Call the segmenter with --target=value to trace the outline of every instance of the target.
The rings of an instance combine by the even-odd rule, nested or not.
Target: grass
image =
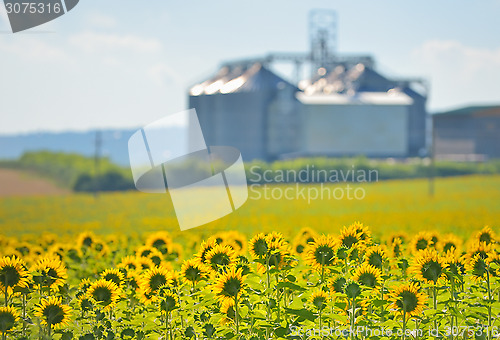
[[[23,234],[39,234],[43,232],[50,232],[62,235],[73,235],[85,230],[91,230],[99,234],[120,233],[128,235],[165,229],[178,238],[187,238],[193,233],[205,237],[216,231],[239,230],[248,235],[276,230],[294,235],[301,227],[310,227],[319,232],[336,233],[343,226],[359,220],[372,227],[375,236],[381,236],[387,232],[402,230],[412,233],[422,230],[438,229],[442,232],[452,232],[465,238],[471,229],[478,229],[486,225],[494,226],[500,219],[500,175],[487,176],[469,176],[449,178],[437,178],[435,184],[436,192],[433,197],[428,196],[428,182],[422,179],[389,181],[358,184],[365,192],[365,198],[361,200],[316,199],[309,202],[302,198],[290,200],[256,199],[257,193],[250,192],[249,200],[234,213],[204,226],[181,233],[168,195],[146,194],[137,192],[105,193],[96,198],[88,194],[72,194],[60,196],[5,198],[0,199],[0,232],[8,236],[19,236]],[[292,187],[291,196],[295,193],[295,185],[273,185],[268,189]],[[320,187],[317,185],[304,185],[305,190]],[[263,187],[258,192],[263,196]],[[328,184],[330,190],[336,188]]]

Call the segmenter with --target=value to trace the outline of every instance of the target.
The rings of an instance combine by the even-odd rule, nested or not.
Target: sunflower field
[[[498,339],[500,335],[500,241],[493,228],[486,227],[471,234],[467,241],[452,234],[440,234],[434,231],[422,231],[414,235],[396,233],[377,240],[368,226],[356,222],[342,229],[338,235],[320,234],[305,227],[291,240],[276,232],[256,234],[249,240],[239,231],[220,232],[204,240],[192,240],[181,245],[166,231],[155,232],[143,239],[117,234],[98,236],[91,232],[83,232],[74,240],[62,240],[54,234],[22,238],[0,237],[0,333],[3,339],[427,339]]]

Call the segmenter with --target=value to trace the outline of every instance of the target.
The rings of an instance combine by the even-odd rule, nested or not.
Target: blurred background
[[[12,34],[4,7],[0,6],[0,196],[65,195],[74,192],[128,191],[135,189],[129,168],[127,140],[137,129],[166,115],[190,108],[196,109],[208,145],[233,145],[241,151],[247,167],[259,165],[260,169],[302,169],[310,165],[328,169],[377,169],[381,180],[425,178],[419,188],[433,196],[434,178],[463,175],[491,176],[500,172],[500,90],[500,41],[497,17],[500,7],[499,0],[490,0],[475,4],[463,1],[405,3],[396,1],[351,1],[347,2],[313,1],[290,4],[285,1],[237,3],[231,1],[183,3],[106,1],[86,0],[62,17],[34,29]],[[189,142],[189,122],[182,119],[171,123],[165,134],[170,149],[186,150]],[[496,193],[500,190],[494,177],[481,177]]]

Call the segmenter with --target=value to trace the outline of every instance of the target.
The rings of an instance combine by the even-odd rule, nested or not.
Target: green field
[[[213,231],[239,230],[250,236],[259,231],[269,231],[278,230],[293,236],[301,227],[308,226],[319,232],[337,233],[343,225],[358,221],[371,226],[376,237],[390,231],[403,230],[410,232],[435,229],[445,232],[453,232],[463,237],[468,237],[470,231],[479,229],[485,225],[497,228],[500,220],[500,176],[470,176],[435,179],[435,196],[429,197],[428,182],[424,179],[387,181],[383,182],[356,184],[366,192],[364,199],[336,199],[324,197],[309,201],[298,195],[297,199],[265,199],[263,188],[258,188],[261,199],[255,199],[258,194],[252,189],[248,202],[234,213],[212,223],[193,229],[186,233],[180,233],[169,195],[147,194],[137,192],[103,193],[97,197],[87,194],[72,194],[61,196],[26,197],[18,198],[0,198],[0,233],[10,236],[51,232],[60,235],[72,235],[87,229],[99,234],[122,233],[127,235],[160,230],[166,230],[180,237],[189,237],[190,232],[208,237]],[[267,189],[283,190],[290,187],[289,196],[297,197],[295,185],[275,185]],[[320,185],[300,185],[306,192]],[[329,184],[328,189],[335,190],[334,186]]]

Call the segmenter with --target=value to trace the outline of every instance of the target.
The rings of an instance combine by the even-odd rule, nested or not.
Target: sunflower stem
[[[437,311],[437,289],[436,282],[433,287],[433,306],[435,311]],[[434,323],[434,328],[436,332],[436,335],[439,336],[438,325],[437,326],[437,321],[435,318]]]
[[[492,296],[491,292],[490,279],[489,271],[490,269],[488,264],[488,267],[486,271],[487,280],[488,300],[488,326],[487,337],[489,340],[491,339],[492,327],[492,313],[491,308]]]
[[[352,310],[350,323],[351,325],[350,329],[351,339],[353,339],[355,338],[354,334],[355,316],[355,297],[353,297],[352,302]]]
[[[26,294],[23,293],[22,298],[22,311],[23,323],[23,327],[22,332],[23,336],[25,336],[26,330]]]
[[[406,306],[403,306],[403,338],[401,339],[405,340],[406,336]]]
[[[319,312],[319,331],[322,339],[324,339],[323,333],[322,330],[322,310],[320,307]]]
[[[8,305],[8,294],[7,279],[7,275],[5,275],[5,283],[4,287],[5,291],[5,307],[9,306]]]
[[[235,320],[236,326],[237,340],[239,337],[239,320],[238,303],[238,297],[236,293],[235,300]]]

